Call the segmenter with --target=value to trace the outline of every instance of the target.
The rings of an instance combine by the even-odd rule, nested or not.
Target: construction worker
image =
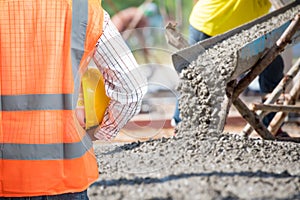
[[[189,29],[189,44],[191,45],[206,39],[226,32],[261,16],[268,13],[271,7],[269,0],[200,0],[196,1],[189,19],[190,24]],[[277,56],[275,60],[260,74],[259,81],[261,92],[264,94],[270,93],[277,85],[283,77],[283,72],[284,64],[281,56]],[[177,102],[174,115],[171,122],[173,126],[176,126],[181,120],[179,115],[178,102]],[[264,118],[264,124],[268,126],[275,113],[271,113]]]
[[[71,1],[59,0],[52,1],[36,0],[0,0],[0,67],[1,77],[0,90],[1,94],[0,135],[0,199],[15,197],[43,199],[87,199],[87,189],[98,177],[98,169],[91,138],[81,126],[75,116],[75,111],[80,85],[80,78],[91,58],[93,58],[97,66],[102,73],[105,81],[106,92],[110,99],[110,103],[106,111],[102,123],[96,128],[89,131],[93,139],[100,139],[109,140],[116,136],[120,129],[139,111],[142,98],[146,91],[145,78],[138,73],[136,61],[106,12],[101,8],[101,0],[75,0]]]

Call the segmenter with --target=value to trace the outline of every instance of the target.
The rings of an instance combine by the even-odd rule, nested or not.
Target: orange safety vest
[[[79,192],[84,190],[98,178],[97,162],[94,154],[91,140],[76,120],[74,111],[76,106],[80,84],[80,75],[94,49],[97,42],[102,33],[103,15],[103,10],[101,6],[101,0],[57,0],[53,1],[39,0],[0,0],[0,90],[1,94],[0,109],[0,196],[9,197],[51,195],[72,192]]]

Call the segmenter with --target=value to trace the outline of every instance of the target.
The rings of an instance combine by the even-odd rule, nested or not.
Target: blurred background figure
[[[133,29],[136,28],[140,28],[145,27],[148,25],[148,21],[142,10],[136,7],[130,7],[120,11],[114,15],[113,16],[111,19],[112,21],[119,31],[119,32],[123,32],[129,28]],[[129,26],[131,25],[132,27]]]

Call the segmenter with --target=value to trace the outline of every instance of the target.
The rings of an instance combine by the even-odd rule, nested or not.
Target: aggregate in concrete
[[[99,164],[100,180],[90,187],[89,192],[90,199],[196,199],[300,199],[300,169],[299,164],[300,154],[299,150],[300,144],[284,142],[264,141],[258,138],[246,138],[233,134],[202,133],[182,132],[178,136],[145,142],[138,142],[122,145],[96,146],[97,157]]]
[[[299,10],[299,6],[262,24],[257,25],[234,36],[210,48],[195,61],[182,73],[182,82],[179,88],[182,95],[180,101],[183,121],[179,126],[175,137],[127,144],[111,144],[94,146],[99,165],[100,179],[88,189],[90,199],[189,199],[300,199],[300,144],[288,142],[266,141],[259,138],[246,138],[237,134],[219,133],[215,128],[218,124],[219,117],[224,95],[226,81],[233,71],[236,60],[236,50],[241,46],[293,17]]]

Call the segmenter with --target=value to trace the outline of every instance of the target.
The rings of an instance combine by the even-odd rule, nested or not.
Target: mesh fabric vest
[[[77,122],[74,112],[78,96],[78,91],[80,84],[80,72],[85,67],[86,61],[93,51],[97,41],[102,34],[103,12],[101,5],[101,0],[57,0],[53,1],[39,0],[0,0],[0,93],[1,97],[0,102],[0,196],[30,196],[49,195],[83,191],[98,178],[98,173],[96,160],[90,138]]]

